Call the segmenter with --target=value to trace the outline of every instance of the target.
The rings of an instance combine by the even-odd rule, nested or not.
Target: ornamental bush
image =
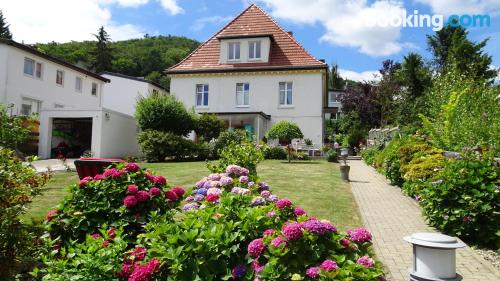
[[[466,241],[496,249],[500,247],[500,234],[498,230],[500,223],[500,179],[500,168],[491,157],[472,155],[461,160],[449,160],[442,171],[432,178],[421,191],[422,198],[420,204],[430,224],[449,234],[457,236]]]
[[[29,130],[23,126],[23,120],[21,117],[13,116],[8,116],[5,106],[2,104],[0,104],[0,147],[15,149],[16,145],[21,143],[26,140],[29,134]]]
[[[123,227],[129,238],[133,240],[138,234],[143,232],[142,226],[149,220],[151,212],[165,213],[177,206],[184,193],[184,189],[177,187],[170,189],[164,176],[155,176],[149,171],[144,171],[135,163],[120,164],[107,169],[103,173],[92,177],[86,177],[77,184],[70,186],[70,195],[56,208],[47,214],[46,223],[49,235],[64,247],[75,241],[83,241],[87,235],[95,233],[104,226]]]
[[[226,127],[225,122],[221,119],[220,119],[214,114],[200,114],[202,115],[195,119],[195,131],[197,135],[201,140],[206,141],[210,141],[219,137],[220,133],[224,131]]]
[[[287,153],[283,148],[275,146],[276,147],[270,147],[266,145],[263,150],[264,155],[264,159],[270,159],[285,160],[287,157]]]
[[[213,154],[215,158],[219,158],[221,150],[226,147],[231,143],[233,142],[237,143],[241,143],[245,137],[247,133],[243,130],[229,130],[220,133],[219,136],[213,145],[213,150],[212,154]]]
[[[204,156],[206,153],[206,148],[202,146],[198,146],[192,141],[183,137],[183,136],[174,134],[170,132],[165,132],[153,130],[148,130],[138,133],[138,140],[145,157],[148,162],[164,162],[167,158],[177,160],[197,158],[200,151]]]

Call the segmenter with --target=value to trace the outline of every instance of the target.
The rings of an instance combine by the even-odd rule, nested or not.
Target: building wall
[[[137,100],[140,96],[145,96],[154,90],[158,91],[160,93],[167,93],[164,90],[149,83],[125,78],[107,74],[103,74],[102,76],[111,80],[111,82],[105,85],[105,93],[103,97],[103,107],[128,115],[133,116],[135,112],[135,107]]]
[[[99,157],[116,158],[122,158],[128,156],[139,156],[140,152],[137,138],[138,128],[135,120],[132,116],[117,112],[108,109],[104,109],[103,118],[100,119],[102,129],[101,134],[100,153]]]
[[[193,107],[198,112],[250,112],[261,111],[271,116],[270,124],[266,127],[270,128],[272,124],[280,120],[291,120],[300,126],[305,138],[311,138],[315,144],[322,144],[323,126],[323,118],[322,114],[323,104],[324,74],[319,70],[309,72],[287,71],[269,73],[237,73],[222,75],[172,75],[170,93],[177,97],[189,108]],[[279,82],[293,82],[293,106],[279,106]],[[236,83],[250,83],[249,107],[237,107],[236,102]],[[196,84],[209,84],[209,104],[207,108],[196,107]]]
[[[61,65],[16,48],[2,44],[0,47],[0,60],[4,59],[6,68],[8,75],[3,74],[0,65],[0,85],[5,85],[5,94],[0,96],[2,102],[8,104],[15,104],[11,111],[15,115],[19,115],[23,97],[39,101],[41,102],[41,110],[52,110],[55,108],[94,110],[101,107],[101,99],[104,81],[102,81]],[[25,57],[29,58],[42,63],[42,75],[41,79],[29,76],[24,73],[24,61]],[[64,81],[63,86],[56,84],[56,72],[58,69],[64,71]],[[82,91],[78,92],[75,88],[76,75],[82,78]],[[98,87],[97,96],[91,96],[91,88],[92,82],[97,83]],[[0,95],[2,90],[2,86],[0,86]]]

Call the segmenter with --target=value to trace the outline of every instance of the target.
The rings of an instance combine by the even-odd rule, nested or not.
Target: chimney
[[[293,31],[287,31],[288,34],[293,37]]]

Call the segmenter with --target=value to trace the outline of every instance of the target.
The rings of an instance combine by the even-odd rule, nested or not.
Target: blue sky
[[[325,59],[329,64],[333,62],[338,64],[344,76],[362,79],[369,78],[380,66],[384,59],[401,60],[404,55],[411,51],[421,53],[425,58],[430,58],[426,43],[426,35],[435,33],[431,27],[376,27],[366,28],[360,23],[371,15],[378,18],[385,18],[405,10],[410,13],[417,9],[420,14],[443,14],[445,18],[451,14],[489,14],[491,21],[489,27],[470,28],[470,38],[476,41],[491,37],[486,51],[493,56],[493,64],[500,67],[500,0],[408,0],[404,1],[332,0],[259,0],[255,2],[277,20],[284,29],[292,31],[299,42],[316,57]],[[114,40],[139,37],[147,33],[151,35],[178,35],[204,41],[217,31],[249,5],[252,1],[238,0],[71,0],[32,1],[26,0],[0,0],[0,4],[17,41],[36,42],[80,40],[91,39],[91,33],[100,25],[104,25]],[[38,12],[27,16],[23,5],[40,5],[31,9]],[[66,13],[74,10],[74,7],[79,7],[79,14]]]

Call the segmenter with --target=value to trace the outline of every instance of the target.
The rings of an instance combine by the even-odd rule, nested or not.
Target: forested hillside
[[[199,42],[188,38],[168,35],[169,36],[156,36],[152,37],[148,36],[140,39],[133,39],[122,41],[110,42],[109,46],[111,50],[111,69],[105,70],[115,72],[138,77],[144,77],[160,84],[168,89],[169,87],[169,79],[162,73],[165,69],[173,65],[181,60],[198,46]],[[78,65],[89,68],[94,64],[95,58],[94,54],[97,41],[87,41],[79,42],[73,41],[66,43],[58,43],[36,44],[38,50],[45,53]]]

